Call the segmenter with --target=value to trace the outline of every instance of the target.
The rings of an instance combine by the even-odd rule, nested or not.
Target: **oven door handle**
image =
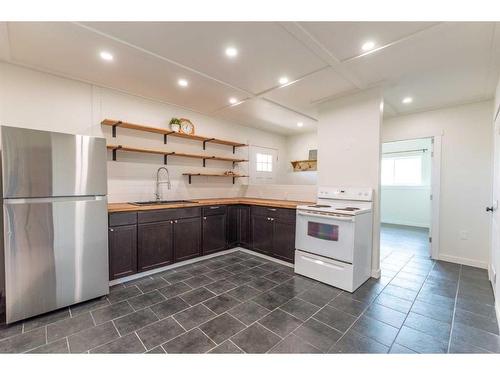
[[[298,211],[297,214],[303,216],[315,217],[325,219],[337,220],[341,221],[352,222],[354,221],[354,218],[350,217],[343,217],[328,215],[317,214],[309,213],[305,213]]]

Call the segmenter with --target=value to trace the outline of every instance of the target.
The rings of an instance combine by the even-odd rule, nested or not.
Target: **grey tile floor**
[[[426,228],[422,228],[407,226],[388,224],[383,223],[381,226],[381,257],[383,258],[389,255],[393,252],[402,252],[425,257],[429,256],[429,230]]]
[[[0,327],[0,352],[15,353],[316,353],[475,353],[500,352],[500,338],[493,306],[493,296],[484,270],[442,262],[436,262],[409,253],[393,251],[382,260],[382,276],[379,280],[371,279],[352,294],[294,274],[292,268],[241,251],[237,251],[113,287],[108,296],[8,326]]]

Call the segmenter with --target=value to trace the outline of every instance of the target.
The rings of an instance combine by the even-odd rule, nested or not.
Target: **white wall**
[[[499,276],[500,268],[500,234],[498,231],[498,221],[491,227],[495,230],[492,234],[491,261],[490,276],[495,297],[495,304],[497,317],[500,321],[500,274]],[[500,161],[500,146],[499,142],[500,132],[500,117],[498,114],[500,110],[500,80],[497,85],[495,100],[494,110],[493,112],[495,117],[492,134],[494,141],[494,157],[496,162],[493,167],[497,169],[495,174],[493,176],[496,180],[492,187],[496,189],[492,198],[496,199],[500,194],[499,188],[500,190],[498,165]],[[497,210],[494,214],[497,219],[499,214]],[[492,276],[496,273],[496,280]]]
[[[59,77],[6,63],[0,63],[0,124],[5,125],[107,137],[108,144],[119,144],[155,148],[168,147],[169,150],[223,156],[232,156],[232,148],[208,143],[205,153],[201,143],[170,137],[165,147],[161,136],[124,129],[117,129],[117,138],[111,138],[111,128],[100,126],[101,119],[110,118],[158,126],[167,126],[171,117],[188,117],[195,123],[197,133],[276,149],[279,157],[276,184],[285,182],[284,166],[288,163],[286,159],[286,137],[276,134],[209,117],[174,106],[72,80]],[[162,156],[124,153],[118,152],[118,162],[111,161],[111,152],[108,156],[108,193],[110,202],[153,199],[154,190],[154,175],[157,168],[163,164]],[[246,195],[246,179],[238,180],[234,186],[231,179],[208,177],[193,177],[193,182],[190,186],[182,172],[220,172],[231,168],[231,163],[212,161],[207,161],[207,168],[202,168],[200,159],[172,158],[168,166],[172,180],[172,191],[163,190],[167,199],[184,198],[227,197]],[[287,195],[287,187],[280,184],[280,188],[270,187],[274,193],[279,189],[281,197]],[[236,157],[248,158],[248,152],[246,147],[237,151]],[[246,174],[248,166],[243,163],[236,168]],[[261,187],[259,191],[265,195],[265,189]]]
[[[381,110],[383,101],[379,90],[370,90],[358,94],[324,103],[320,107],[318,129],[318,186],[370,187],[374,190],[372,272],[376,277],[379,273],[379,240],[380,222],[379,199],[380,175],[380,130],[382,118]]]
[[[422,156],[422,186],[401,186],[381,185],[381,222],[384,223],[430,228],[431,210],[431,203],[430,199],[431,189],[431,163],[432,141],[429,137],[411,140],[383,143],[382,148],[382,157],[385,153],[388,157],[405,154],[389,154],[392,152],[406,152],[410,150],[417,150],[426,149],[429,151],[418,154]]]
[[[291,161],[300,160],[307,160],[309,157],[309,150],[313,150],[318,148],[318,144],[317,131],[294,135],[286,137],[286,151],[287,149],[286,159],[284,162],[285,183],[297,185],[317,185],[317,171],[306,171],[294,172]]]
[[[493,102],[488,101],[385,119],[382,129],[383,142],[406,139],[442,135],[442,141],[440,207],[440,228],[439,259],[487,268],[490,244],[490,219],[484,208],[491,203],[491,193],[492,139],[491,135]]]

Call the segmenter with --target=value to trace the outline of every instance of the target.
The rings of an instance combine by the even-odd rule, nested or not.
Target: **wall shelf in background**
[[[316,171],[317,169],[317,160],[311,160],[313,159],[309,160],[305,160],[291,161],[291,163],[293,167],[294,172],[303,171]]]
[[[164,144],[167,144],[167,137],[170,136],[203,142],[203,150],[206,150],[206,143],[212,143],[231,146],[234,154],[236,148],[248,146],[247,144],[231,141],[210,137],[195,135],[191,135],[175,132],[168,129],[131,123],[118,120],[109,119],[105,119],[100,123],[103,125],[112,127],[112,135],[115,139],[117,128],[123,128],[152,133],[161,134],[164,136]]]
[[[107,145],[107,149],[111,150],[113,154],[113,161],[117,161],[117,151],[126,152],[131,152],[153,154],[164,155],[164,164],[166,165],[168,160],[168,156],[191,158],[203,160],[203,167],[207,166],[206,165],[206,160],[212,160],[225,161],[232,162],[233,166],[237,163],[243,162],[247,162],[249,160],[242,159],[212,156],[184,153],[175,152],[155,149],[141,148],[127,146],[117,145]]]
[[[234,185],[235,182],[236,177],[237,178],[246,177],[250,177],[246,175],[230,175],[220,174],[200,173],[183,173],[183,175],[188,176],[188,180],[190,185],[192,176],[200,176],[219,177],[232,177],[232,181]]]

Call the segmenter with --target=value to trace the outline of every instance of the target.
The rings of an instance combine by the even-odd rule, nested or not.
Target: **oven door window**
[[[339,226],[337,225],[327,224],[309,221],[307,225],[308,225],[308,236],[324,240],[331,241],[338,241],[339,231]]]

